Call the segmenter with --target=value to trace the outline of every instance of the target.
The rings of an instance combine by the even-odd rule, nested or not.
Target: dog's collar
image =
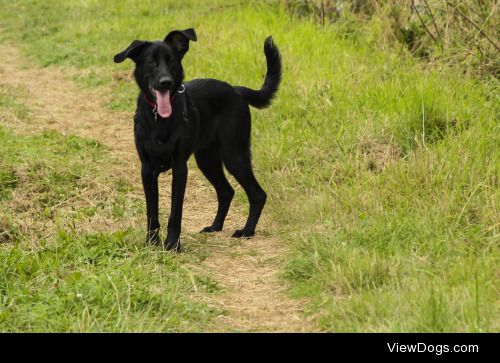
[[[153,108],[153,112],[155,120],[156,122],[158,118],[158,113],[157,109],[158,107],[157,103],[153,101],[148,97],[146,93],[144,93],[144,98],[149,105]],[[183,93],[186,91],[186,88],[184,84],[181,84],[176,93],[182,94]],[[170,102],[173,103],[175,96],[175,92],[170,98]]]

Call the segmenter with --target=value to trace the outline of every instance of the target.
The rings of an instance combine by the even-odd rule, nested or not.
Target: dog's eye
[[[156,61],[153,59],[148,59],[147,62],[148,65],[152,66],[156,66]]]

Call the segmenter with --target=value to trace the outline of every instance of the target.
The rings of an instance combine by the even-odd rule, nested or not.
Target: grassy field
[[[193,1],[176,2],[102,1],[1,1],[0,40],[17,42],[26,56],[44,66],[66,68],[83,87],[110,90],[108,109],[133,112],[136,87],[128,76],[132,64],[113,65],[112,57],[135,39],[159,39],[172,29],[195,27],[200,41],[193,44],[183,63],[187,78],[212,77],[247,86],[260,87],[265,70],[262,48],[265,37],[271,33],[282,52],[284,67],[282,88],[276,101],[270,109],[253,113],[253,150],[255,170],[270,198],[265,211],[281,229],[274,232],[291,245],[291,254],[281,277],[292,284],[289,295],[307,300],[320,328],[329,331],[499,331],[500,153],[500,95],[497,81],[468,78],[452,68],[426,65],[411,57],[402,47],[379,47],[376,40],[382,26],[375,21],[360,29],[347,22],[322,27],[311,21],[294,19],[278,5]],[[58,195],[75,193],[87,183],[108,178],[95,165],[109,161],[104,147],[91,141],[49,133],[24,137],[2,128],[0,150],[6,157],[0,164],[1,223],[13,224],[8,230],[18,232],[1,237],[0,330],[196,330],[208,323],[214,312],[190,298],[189,275],[183,265],[199,257],[194,253],[175,258],[143,247],[134,237],[143,230],[73,234],[68,219],[81,217],[68,210],[52,216],[46,207],[58,203]],[[38,236],[39,242],[25,241],[9,196],[18,188],[42,188],[39,217],[43,221],[62,221],[50,237]],[[25,117],[30,111],[15,103],[15,92],[1,88],[0,107]],[[127,204],[126,189],[119,180],[106,180],[116,187],[115,198]],[[112,203],[98,213],[110,213],[109,218],[123,218]],[[60,147],[60,157],[43,152],[48,147]],[[17,167],[31,171],[20,181]],[[126,213],[144,213],[140,203]],[[85,300],[82,291],[93,291],[93,301]]]

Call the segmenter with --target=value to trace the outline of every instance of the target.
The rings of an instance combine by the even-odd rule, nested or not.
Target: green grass
[[[292,282],[291,296],[310,298],[310,310],[316,314],[321,328],[332,331],[499,331],[498,276],[500,229],[500,141],[498,81],[477,81],[445,66],[427,67],[402,49],[380,47],[376,42],[379,26],[356,28],[354,23],[344,22],[322,28],[313,22],[293,19],[278,6],[259,3],[221,7],[224,2],[186,1],[180,7],[176,2],[149,3],[130,1],[82,1],[75,3],[56,1],[3,1],[0,23],[4,28],[3,39],[21,41],[26,55],[42,64],[80,69],[79,83],[108,91],[110,109],[133,111],[136,86],[126,78],[118,76],[131,71],[132,63],[112,64],[112,57],[135,39],[159,39],[174,28],[196,27],[199,41],[193,44],[184,62],[187,78],[212,77],[252,87],[259,87],[266,69],[262,49],[264,38],[271,33],[283,53],[284,79],[278,98],[270,109],[253,112],[253,151],[256,173],[270,197],[265,211],[280,227],[280,235],[291,244],[292,252],[282,277]]]
[[[114,233],[77,235],[59,232],[54,242],[44,243],[32,250],[18,246],[0,249],[0,296],[2,300],[0,311],[0,326],[2,331],[45,331],[60,332],[68,331],[81,332],[104,331],[108,332],[143,331],[197,331],[204,327],[217,312],[188,298],[187,294],[194,289],[181,260],[152,248],[145,248],[139,235],[127,231]],[[211,292],[213,287],[206,289]]]

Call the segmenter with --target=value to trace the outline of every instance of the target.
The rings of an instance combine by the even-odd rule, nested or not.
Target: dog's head
[[[148,41],[135,40],[124,50],[114,56],[115,63],[120,63],[129,58],[133,60],[136,64],[134,74],[137,84],[144,93],[156,100],[159,115],[166,118],[170,117],[172,110],[170,102],[171,97],[181,84],[184,78],[184,74],[181,62],[183,57],[189,49],[189,42],[198,40],[194,29],[187,29],[185,30],[176,30],[171,32],[161,41],[152,42]]]

